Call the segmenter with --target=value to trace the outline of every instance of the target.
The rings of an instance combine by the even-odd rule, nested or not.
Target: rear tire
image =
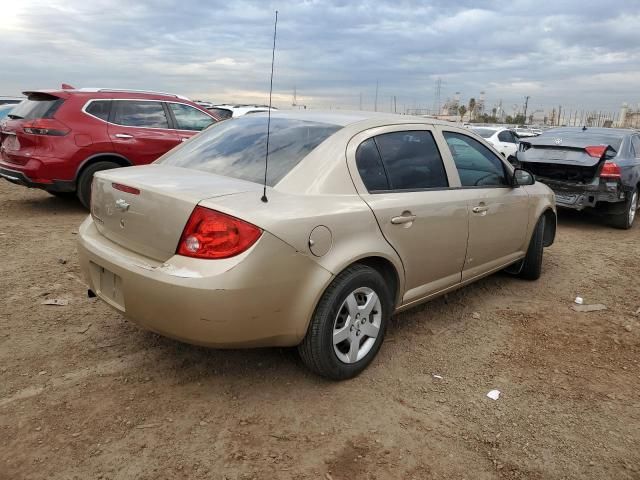
[[[539,219],[536,225],[521,269],[519,275],[522,278],[529,280],[538,280],[541,274],[544,245],[545,218],[543,214]]]
[[[630,229],[634,222],[638,208],[638,190],[637,188],[630,192],[625,203],[625,207],[623,212],[619,214],[613,215],[611,217],[610,224],[616,228],[623,229]]]
[[[393,300],[383,276],[376,270],[368,266],[356,264],[339,274],[327,288],[317,306],[312,318],[306,335],[298,349],[301,358],[308,368],[319,375],[336,380],[352,378],[364,370],[371,362],[379,350],[383,340],[388,320],[393,312]]]
[[[77,196],[81,203],[86,209],[90,209],[91,187],[93,177],[96,172],[120,167],[121,166],[113,162],[105,161],[101,161],[90,165],[85,169],[81,173],[77,183]]]

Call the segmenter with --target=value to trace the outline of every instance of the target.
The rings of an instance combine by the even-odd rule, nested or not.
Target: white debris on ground
[[[500,396],[501,392],[498,390],[491,390],[485,395],[489,398],[493,400],[498,400]]]

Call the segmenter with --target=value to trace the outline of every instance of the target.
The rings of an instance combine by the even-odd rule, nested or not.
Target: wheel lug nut
[[[359,336],[360,335],[360,331],[358,331],[360,330],[356,331],[356,336]]]

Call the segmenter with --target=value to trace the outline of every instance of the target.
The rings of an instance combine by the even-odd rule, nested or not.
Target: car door
[[[165,103],[168,107],[180,142],[186,141],[194,135],[208,127],[217,121],[214,117],[192,106],[180,103],[170,102]]]
[[[134,164],[138,165],[151,163],[165,153],[173,148],[180,142],[177,132],[170,128],[168,112],[162,101],[134,100],[113,100],[108,131],[116,153],[121,154]]]
[[[400,257],[405,271],[405,291],[402,303],[406,305],[454,285],[460,282],[467,244],[468,213],[466,203],[460,200],[455,190],[450,189],[449,175],[457,176],[451,165],[445,166],[440,153],[443,144],[438,146],[432,129],[424,125],[408,126],[398,126],[377,128],[357,135],[352,139],[347,150],[348,165],[358,192],[373,212],[384,236]]]
[[[527,247],[526,236],[529,214],[529,198],[525,189],[511,186],[512,169],[505,162],[480,142],[459,130],[441,127],[443,136],[448,146],[448,152],[457,170],[463,194],[468,202],[469,212],[469,238],[465,263],[462,274],[462,281],[466,281],[475,277],[500,268],[524,256]]]

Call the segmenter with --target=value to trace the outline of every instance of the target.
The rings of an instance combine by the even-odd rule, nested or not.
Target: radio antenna
[[[270,126],[270,122],[272,102],[273,79],[274,65],[275,54],[276,38],[277,26],[278,12],[276,9],[275,13],[275,17],[273,41],[272,55],[271,72],[270,82],[269,103],[268,114],[267,135],[266,142],[265,165],[263,189],[263,194],[261,201],[265,203],[269,201],[266,194],[268,165],[269,148]]]

